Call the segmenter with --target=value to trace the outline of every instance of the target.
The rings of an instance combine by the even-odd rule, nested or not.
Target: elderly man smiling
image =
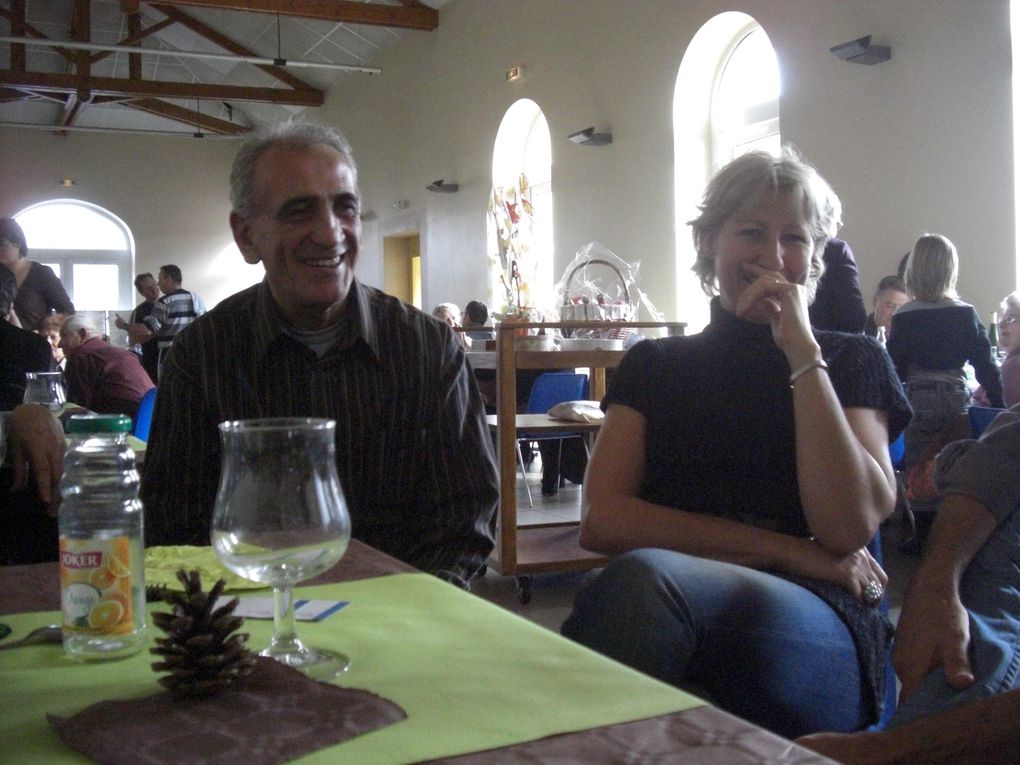
[[[413,565],[463,587],[480,570],[492,548],[498,484],[481,400],[458,341],[448,326],[394,298],[360,283],[355,276],[361,232],[357,171],[349,145],[336,130],[308,123],[285,123],[258,133],[239,150],[231,175],[231,229],[245,261],[265,268],[263,282],[231,296],[180,333],[164,362],[142,488],[148,544],[207,543],[220,470],[219,421],[274,416],[328,417],[337,421],[337,466],[352,518],[353,536]]]

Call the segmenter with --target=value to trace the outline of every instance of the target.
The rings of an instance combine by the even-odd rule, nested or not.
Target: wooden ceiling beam
[[[259,56],[262,55],[242,45],[220,33],[197,19],[167,3],[158,3],[148,3],[154,8],[167,16],[168,20],[178,23],[229,52],[240,56]],[[255,65],[261,70],[278,80],[297,90],[315,90],[312,86],[291,74],[277,67],[261,65]]]
[[[75,120],[80,113],[84,104],[74,92],[67,95],[59,122],[61,127],[67,127],[72,126]]]
[[[164,4],[212,8],[308,18],[343,23],[352,23],[430,31],[438,28],[438,11],[419,3],[395,6],[346,0],[165,0]]]
[[[150,97],[180,99],[193,99],[260,103],[314,107],[322,106],[325,100],[324,92],[316,90],[296,90],[280,88],[234,86],[227,85],[160,81],[131,80],[120,78],[91,77],[91,92],[95,94],[128,97]],[[78,75],[48,73],[20,73],[9,70],[0,70],[0,85],[29,88],[41,92],[68,93],[78,91]]]
[[[12,88],[0,87],[0,103],[13,102],[29,99],[29,95],[22,91]]]
[[[39,39],[49,39],[46,35],[37,28],[32,25],[25,23],[23,28],[24,30],[21,36]],[[75,52],[67,49],[59,48],[52,48],[72,64],[76,63],[77,59]],[[14,5],[10,10],[0,7],[0,18],[5,18],[12,23],[12,37],[15,26],[13,11]],[[20,48],[24,49],[25,45],[15,44],[12,47],[12,53],[15,48]],[[24,0],[13,0],[16,3]]]
[[[70,30],[72,39],[78,42],[89,43],[91,38],[91,5],[90,0],[73,0],[72,6]],[[78,102],[88,103],[91,98],[90,82],[91,78],[91,56],[87,50],[76,51],[76,72],[78,83],[76,94]],[[71,120],[81,106],[70,109],[65,109],[65,117],[70,111]]]
[[[12,0],[10,8],[9,18],[12,36],[23,37],[26,32],[25,0]],[[12,44],[10,51],[10,65],[12,70],[24,72],[26,68],[26,57],[25,44]]]
[[[137,38],[143,31],[141,24],[141,15],[137,8],[137,0],[135,1],[132,13],[125,9],[128,25],[128,29],[130,42],[120,43],[126,45],[134,45],[135,40],[130,38]],[[128,54],[129,79],[137,80],[142,78],[142,65],[141,54],[135,53]],[[144,30],[145,34],[151,34],[151,30]]]
[[[140,25],[140,15],[136,14],[128,17],[128,26],[129,36],[117,42],[116,45],[131,46],[173,24],[173,20],[165,19],[144,29]],[[91,62],[95,63],[115,54],[111,51],[102,51],[91,54]],[[141,54],[130,53],[128,58],[137,57],[140,62]],[[136,18],[136,22],[131,21]]]
[[[238,135],[250,132],[248,127],[210,116],[203,115],[199,112],[156,99],[136,99],[120,102],[123,106],[173,120],[193,127],[198,132],[204,131],[224,135]]]

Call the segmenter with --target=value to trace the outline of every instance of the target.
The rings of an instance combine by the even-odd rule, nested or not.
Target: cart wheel
[[[530,576],[517,577],[518,591],[518,596],[521,603],[526,604],[531,601],[532,593],[532,580]]]

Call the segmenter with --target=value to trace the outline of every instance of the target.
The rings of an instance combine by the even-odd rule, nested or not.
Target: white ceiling
[[[408,34],[428,34],[432,32],[393,27],[312,19],[268,13],[179,5],[172,11],[183,13],[259,56],[370,67],[376,55]],[[126,105],[135,99],[126,98],[99,104],[96,99],[81,106],[69,122],[70,129],[217,133],[201,125],[202,119],[212,118],[247,127],[300,114],[305,105],[250,102],[226,97],[196,98],[159,97],[159,102],[188,110],[185,122]],[[141,80],[287,90],[289,86],[253,64],[229,61],[175,57],[174,50],[223,54],[229,52],[212,41],[181,24],[172,24],[132,45],[166,52],[141,56]],[[11,70],[12,43],[0,43],[0,125],[47,126],[59,129],[67,121],[68,95],[25,86]],[[72,40],[71,21],[73,0],[26,0],[26,27],[31,35],[62,41]],[[130,36],[123,0],[91,0],[91,43],[116,46]],[[25,72],[72,75],[77,69],[66,54],[53,48],[25,46]],[[308,86],[325,92],[340,77],[366,77],[370,74],[319,69],[289,67],[284,70]],[[91,64],[91,78],[129,79],[129,53],[115,52]],[[160,2],[137,2],[142,30],[164,21],[168,17],[159,10]],[[3,11],[10,11],[13,0],[0,0],[0,36],[13,36],[12,23]],[[417,4],[410,0],[354,0],[397,7]],[[423,0],[423,4],[437,10],[448,0]]]

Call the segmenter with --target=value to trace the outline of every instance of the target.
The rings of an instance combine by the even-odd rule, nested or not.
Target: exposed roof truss
[[[202,133],[237,135],[252,129],[244,105],[267,105],[293,113],[325,103],[324,88],[277,65],[234,63],[221,55],[282,60],[280,53],[283,35],[308,49],[317,61],[340,65],[355,52],[351,65],[357,65],[405,30],[435,30],[438,26],[438,11],[416,0],[398,0],[400,4],[347,0],[172,0],[145,2],[138,0],[64,0],[60,3],[44,3],[52,15],[34,25],[32,0],[0,0],[0,18],[8,21],[9,37],[145,48],[145,54],[34,46],[9,41],[7,67],[0,69],[0,105],[14,101],[61,107],[47,112],[55,129],[72,128],[88,109],[113,105],[178,123]],[[173,55],[197,47],[220,60],[209,65]],[[92,20],[102,18],[102,30]],[[241,39],[229,32],[237,28]],[[253,41],[245,45],[245,34]]]

